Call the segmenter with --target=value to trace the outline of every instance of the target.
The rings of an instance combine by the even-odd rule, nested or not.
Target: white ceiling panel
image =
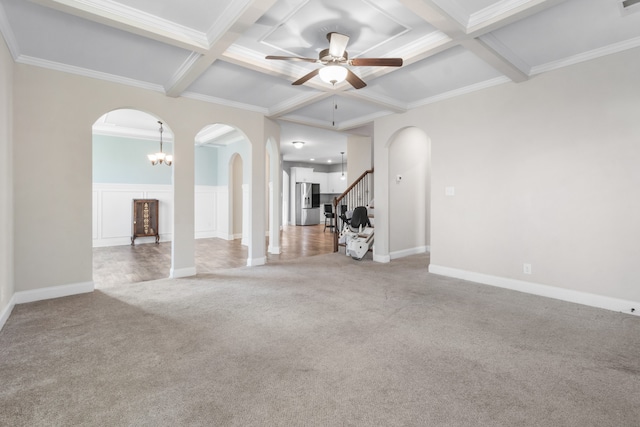
[[[188,88],[188,92],[201,94],[208,96],[259,107],[265,109],[306,92],[316,92],[308,87],[294,87],[287,81],[222,61],[217,61],[195,82]]]
[[[533,67],[567,59],[579,55],[584,55],[595,50],[609,47],[635,39],[635,46],[640,45],[640,13],[622,16],[617,0],[571,0],[495,31],[493,35],[503,46]]]
[[[152,17],[156,17],[205,33],[207,33],[217,18],[224,14],[228,8],[239,7],[235,5],[242,5],[246,0],[241,1],[233,0],[190,0],[186,2],[183,0],[166,0],[162,1],[152,0],[128,0],[119,3],[122,7],[131,8],[145,13]]]
[[[163,85],[170,79],[174,72],[186,59],[191,52],[112,28],[25,1],[13,0],[5,0],[3,4],[9,21],[14,20],[22,24],[12,27],[14,37],[19,40],[19,49],[20,55],[128,78],[154,84]]]
[[[376,94],[401,100],[405,103],[410,104],[455,90],[475,85],[490,80],[501,77],[501,74],[472,53],[459,46],[445,51],[423,61],[407,66],[396,72],[376,79],[364,90],[370,90]]]
[[[266,55],[286,55],[316,58],[320,51],[328,47],[327,33],[337,32],[350,36],[347,50],[350,58],[365,56],[394,56],[390,54],[406,46],[407,42],[421,38],[436,31],[435,27],[426,23],[396,0],[325,0],[321,1],[305,0],[280,0],[251,28],[238,40],[238,44]]]

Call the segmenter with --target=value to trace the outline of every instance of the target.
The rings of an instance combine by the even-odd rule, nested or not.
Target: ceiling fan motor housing
[[[326,48],[328,49],[323,49],[319,54],[319,60],[323,62],[341,62],[339,63],[346,62],[348,59],[348,55],[347,51],[343,51],[343,56],[339,58],[334,56],[330,55],[330,49]]]

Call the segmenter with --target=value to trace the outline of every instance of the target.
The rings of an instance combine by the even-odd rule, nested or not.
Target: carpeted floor
[[[189,279],[161,280],[107,289],[88,294],[16,306],[0,335],[0,426],[534,426],[640,426],[640,318],[432,275],[427,272],[428,256],[412,256],[383,265],[367,259],[358,262],[337,253],[250,268],[230,269]]]

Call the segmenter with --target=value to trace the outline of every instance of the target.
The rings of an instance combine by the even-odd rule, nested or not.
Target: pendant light
[[[341,169],[342,173],[340,178],[341,180],[345,180],[346,178],[344,174],[344,161],[343,156],[344,158],[344,152],[341,152]]]
[[[148,158],[152,165],[161,164],[163,163],[168,166],[171,166],[173,159],[173,155],[166,155],[163,151],[163,142],[162,138],[163,130],[163,123],[160,121],[157,122],[160,124],[159,133],[160,131],[160,151],[157,153],[148,155]]]

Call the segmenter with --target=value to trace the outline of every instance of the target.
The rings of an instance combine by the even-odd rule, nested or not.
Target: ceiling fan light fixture
[[[319,74],[321,79],[325,82],[334,85],[343,82],[346,78],[348,71],[345,67],[338,65],[327,65],[319,70]]]
[[[304,143],[303,141],[294,141],[293,144],[296,149],[301,149],[303,147]]]

